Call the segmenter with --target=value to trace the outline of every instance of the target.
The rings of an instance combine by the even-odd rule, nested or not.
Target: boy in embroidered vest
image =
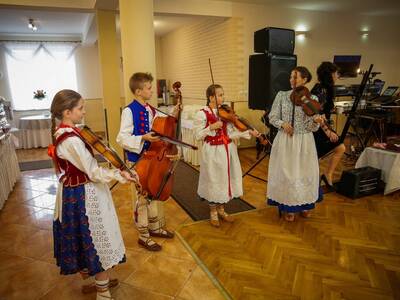
[[[232,124],[220,120],[217,115],[217,107],[223,103],[223,98],[224,92],[221,85],[215,84],[209,86],[206,91],[207,102],[207,106],[197,112],[194,123],[196,139],[204,141],[201,153],[199,185],[198,186],[198,195],[209,202],[210,212],[210,222],[212,226],[220,227],[219,218],[227,222],[233,222],[233,217],[227,214],[224,209],[224,204],[228,202],[233,198],[242,196],[243,192],[242,185],[242,173],[236,143],[231,140],[237,141],[240,138],[244,138],[249,139],[251,135],[255,137],[259,135],[256,130],[249,130],[242,132],[238,131]]]
[[[53,225],[54,245],[54,255],[61,274],[66,275],[80,273],[84,279],[90,276],[95,276],[95,284],[83,286],[82,292],[87,293],[97,290],[97,300],[104,299],[112,299],[108,287],[118,284],[117,280],[110,281],[108,275],[105,271],[125,261],[125,250],[116,213],[107,183],[113,180],[117,180],[123,183],[134,179],[126,172],[99,167],[90,146],[80,137],[79,130],[75,125],[81,122],[85,113],[83,100],[80,94],[71,90],[62,90],[55,95],[51,106],[53,143],[49,148],[49,153],[52,157],[58,174],[62,174],[57,191]],[[55,128],[55,118],[61,120],[59,127]]]
[[[129,162],[133,164],[137,162],[141,156],[141,154],[149,148],[151,142],[160,140],[153,136],[151,131],[153,120],[157,117],[164,117],[156,109],[147,103],[152,98],[152,84],[153,78],[150,73],[136,73],[131,76],[129,84],[132,92],[134,96],[134,100],[122,111],[120,131],[117,137],[117,142],[126,152]],[[165,225],[165,219],[163,209],[163,202],[154,200],[150,201],[137,192],[133,185],[133,194],[137,196],[134,202],[134,220],[139,233],[139,237],[138,244],[151,251],[160,251],[163,247],[150,238],[151,236],[167,238],[173,238],[174,234],[163,228]],[[177,116],[179,109],[178,105],[174,108],[173,115]]]

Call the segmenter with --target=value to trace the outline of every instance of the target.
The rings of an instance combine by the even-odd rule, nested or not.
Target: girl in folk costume
[[[224,209],[224,204],[228,202],[233,198],[242,196],[243,192],[242,185],[242,173],[236,144],[233,140],[237,141],[241,137],[249,139],[251,135],[256,137],[259,133],[255,130],[251,130],[240,132],[230,123],[220,120],[218,116],[217,107],[223,103],[224,92],[222,86],[215,84],[208,87],[206,91],[207,102],[207,106],[197,112],[194,123],[196,139],[204,141],[201,154],[200,167],[200,174],[198,188],[198,195],[209,202],[210,212],[210,221],[212,226],[220,227],[219,217],[223,220],[229,222],[233,222],[233,217],[227,214]]]
[[[291,102],[290,97],[292,90],[288,91],[280,91],[276,96],[269,117],[270,123],[279,130],[274,140],[271,151],[269,164],[267,194],[268,204],[278,206],[280,211],[286,212],[285,219],[290,222],[294,220],[296,212],[300,212],[305,218],[310,215],[309,211],[315,207],[315,202],[319,201],[319,170],[318,159],[314,139],[312,132],[318,130],[319,124],[324,121],[321,116],[317,115],[310,117],[304,113],[301,106],[296,106]],[[311,73],[304,67],[297,67],[291,72],[290,83],[292,88],[303,86],[311,80]]]
[[[53,228],[54,240],[54,254],[62,275],[74,274],[80,272],[84,279],[90,276],[95,276],[95,284],[88,285],[83,287],[82,292],[97,291],[97,300],[104,299],[111,299],[109,284],[114,285],[118,283],[116,279],[110,282],[108,275],[105,271],[125,260],[125,249],[110,191],[106,183],[116,179],[123,183],[134,180],[127,172],[99,167],[90,146],[80,137],[79,130],[75,125],[81,122],[85,113],[83,100],[80,94],[71,90],[61,90],[54,97],[51,107],[53,142],[54,146],[49,148],[49,153],[53,158],[57,172],[62,174],[57,191]],[[55,128],[55,118],[61,121],[59,128]]]

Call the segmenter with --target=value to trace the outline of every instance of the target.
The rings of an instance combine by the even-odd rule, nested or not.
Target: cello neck
[[[180,139],[181,135],[181,118],[182,100],[182,95],[180,90],[181,84],[180,82],[175,82],[173,85],[173,87],[175,91],[175,96],[177,100],[177,105],[179,105],[179,108],[177,118],[177,123],[175,137],[176,139]]]

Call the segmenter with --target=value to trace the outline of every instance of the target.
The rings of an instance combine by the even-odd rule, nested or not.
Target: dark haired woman
[[[312,132],[318,130],[319,123],[323,121],[322,117],[318,115],[311,117],[306,115],[300,106],[294,106],[290,99],[291,91],[280,91],[276,96],[269,117],[270,123],[280,130],[275,138],[272,146],[269,164],[267,193],[268,203],[270,205],[278,206],[280,211],[285,212],[285,219],[290,222],[295,220],[295,213],[301,213],[302,216],[307,217],[311,214],[309,211],[315,207],[315,203],[319,200],[319,170],[318,159]],[[292,88],[303,86],[311,80],[311,73],[304,67],[297,67],[291,72],[290,83]]]
[[[339,141],[338,135],[323,123],[320,128],[314,135],[318,156],[320,158],[333,151],[328,167],[321,178],[325,183],[329,190],[333,190],[332,182],[333,180],[333,174],[345,151],[345,147],[343,143]],[[322,110],[324,117],[329,124],[332,109],[334,108],[334,87],[335,83],[338,78],[338,69],[336,65],[330,62],[323,62],[317,69],[318,82],[311,91],[312,94],[317,96],[322,106]]]

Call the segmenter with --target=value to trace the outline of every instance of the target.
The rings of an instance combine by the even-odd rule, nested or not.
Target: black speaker
[[[263,110],[270,109],[278,91],[285,91],[290,90],[290,74],[297,64],[297,55],[280,55],[269,53],[266,54],[259,54],[251,55],[249,59],[249,88],[248,92],[249,102],[249,108]]]
[[[295,43],[295,31],[290,29],[277,28],[273,27],[269,27],[259,30],[254,33],[254,52],[259,53],[264,53],[269,52],[279,54],[288,54],[290,55],[294,53]]]
[[[359,197],[373,194],[378,193],[382,190],[381,181],[381,170],[375,168],[369,167],[363,167],[350,170],[343,171],[340,182],[337,185],[337,192],[348,197],[355,198]]]

